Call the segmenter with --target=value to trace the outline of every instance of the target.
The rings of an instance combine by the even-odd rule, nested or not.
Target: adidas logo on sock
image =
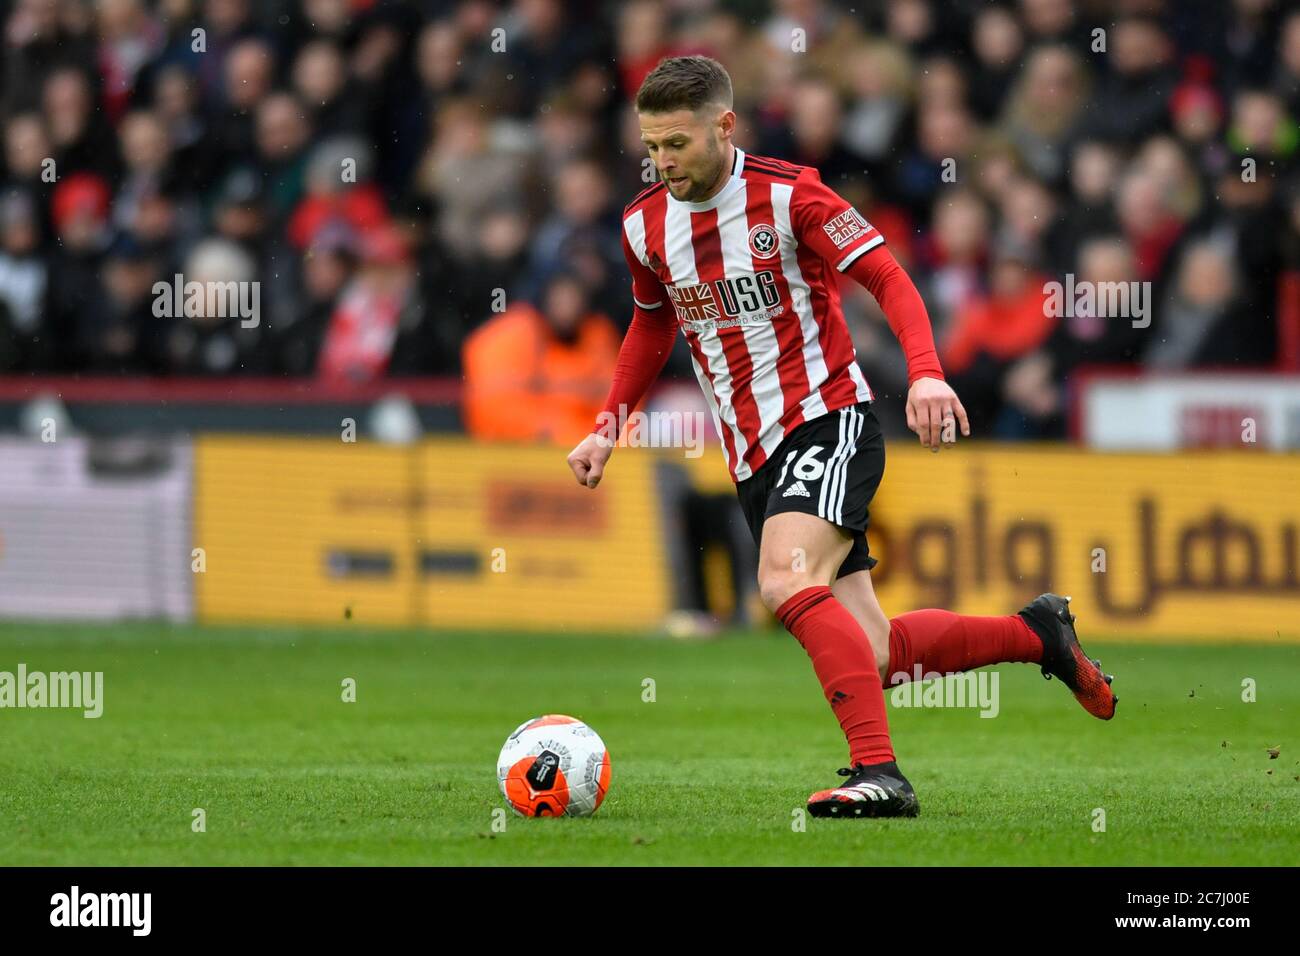
[[[783,497],[799,496],[806,497],[811,497],[810,492],[807,490],[802,481],[797,481],[793,484],[783,493]]]

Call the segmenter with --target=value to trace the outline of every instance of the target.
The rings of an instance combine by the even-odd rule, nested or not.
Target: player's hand
[[[909,428],[918,434],[922,446],[938,451],[946,428],[955,442],[955,425],[960,424],[962,436],[970,437],[970,428],[966,412],[952,388],[942,380],[923,377],[915,381],[909,389],[906,407],[907,423]]]
[[[567,461],[579,484],[584,484],[587,488],[594,489],[601,480],[605,464],[613,452],[614,444],[608,438],[597,433],[592,433],[582,440],[567,457]]]

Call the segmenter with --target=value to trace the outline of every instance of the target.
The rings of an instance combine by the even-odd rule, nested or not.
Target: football
[[[498,758],[497,775],[502,794],[512,809],[521,816],[589,816],[599,808],[608,790],[611,776],[611,764],[608,752],[600,736],[583,722],[567,715],[548,715],[524,721],[507,739]]]

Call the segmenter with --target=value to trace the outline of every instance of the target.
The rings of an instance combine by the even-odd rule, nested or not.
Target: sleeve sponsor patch
[[[849,207],[842,213],[825,223],[822,228],[838,249],[843,250],[867,232],[871,227],[862,215],[853,207]]]

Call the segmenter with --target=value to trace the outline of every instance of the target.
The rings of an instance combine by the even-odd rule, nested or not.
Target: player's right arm
[[[677,333],[677,320],[666,290],[658,278],[635,254],[624,231],[622,237],[623,251],[632,275],[634,310],[632,321],[621,346],[607,399],[591,433],[578,444],[569,455],[567,461],[578,482],[589,488],[595,488],[603,476],[603,471],[630,413],[640,402],[667,362]]]

